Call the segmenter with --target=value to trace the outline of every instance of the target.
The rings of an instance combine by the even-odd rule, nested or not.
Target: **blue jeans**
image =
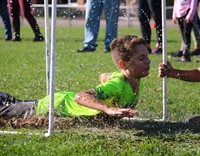
[[[109,48],[111,43],[113,39],[117,37],[118,27],[119,8],[120,2],[119,0],[87,0],[86,5],[86,11],[85,22],[86,20],[85,26],[84,43],[84,47],[88,47],[95,48],[97,47],[96,41],[98,36],[100,24],[100,17],[103,10],[104,8],[106,23],[106,31],[104,43],[105,48]]]
[[[0,0],[0,14],[2,18],[2,20],[4,24],[5,39],[7,40],[11,40],[12,38],[12,32],[10,18],[8,12],[7,4],[7,0]]]

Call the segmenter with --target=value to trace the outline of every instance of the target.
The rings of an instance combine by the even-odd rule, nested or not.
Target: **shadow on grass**
[[[151,121],[143,121],[129,120],[125,120],[104,115],[98,115],[94,117],[55,117],[54,120],[54,125],[55,129],[62,130],[64,131],[68,129],[92,128],[107,129],[115,130],[118,129],[124,130],[133,131],[133,134],[137,136],[159,136],[160,134],[171,135],[180,134],[188,132],[193,133],[200,133],[200,123],[198,122],[191,123],[177,122],[173,122]],[[24,128],[48,128],[48,117],[42,116],[43,117],[34,116],[30,116],[32,117],[22,118],[9,118],[11,119],[0,118],[0,127]]]
[[[179,122],[174,122],[154,121],[144,121],[128,120],[124,120],[109,118],[105,118],[103,119],[97,119],[87,120],[83,119],[82,118],[81,123],[76,122],[80,125],[82,124],[86,126],[96,127],[103,128],[117,128],[125,130],[130,130],[137,131],[136,135],[140,136],[144,135],[144,136],[148,135],[152,136],[159,135],[162,133],[167,135],[171,135],[179,133],[184,133],[188,132],[195,133],[200,133],[200,123],[198,122],[189,123]]]
[[[200,123],[192,123],[174,122],[170,122],[152,121],[131,121],[131,125],[130,127],[135,129],[136,130],[142,130],[141,132],[136,135],[159,135],[161,133],[169,135],[180,133],[190,132],[193,133],[200,133]]]

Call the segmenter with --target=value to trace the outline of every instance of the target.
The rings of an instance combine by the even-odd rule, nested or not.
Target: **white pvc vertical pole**
[[[51,25],[51,55],[50,60],[51,58],[50,65],[50,96],[49,113],[49,125],[48,134],[47,132],[46,136],[49,136],[53,134],[54,132],[54,92],[55,72],[55,65],[56,43],[56,22],[57,4],[57,0],[52,0],[52,8]]]
[[[46,60],[46,95],[49,95],[50,90],[49,92],[50,87],[48,86],[50,86],[49,77],[50,59],[50,45],[49,30],[49,20],[48,5],[48,0],[44,0],[44,9],[45,17],[44,15],[45,21],[45,44]]]
[[[167,65],[165,64],[167,64],[167,59],[166,44],[166,0],[162,0],[162,6],[161,4],[162,12],[162,48],[163,52],[162,50],[163,54],[163,64]],[[163,120],[166,121],[168,120],[167,107],[167,77],[164,77],[163,80]]]

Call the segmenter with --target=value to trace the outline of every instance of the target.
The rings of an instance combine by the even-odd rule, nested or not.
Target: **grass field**
[[[173,79],[168,79],[168,103],[169,123],[155,122],[152,120],[162,118],[162,79],[159,79],[157,73],[158,64],[162,61],[162,55],[150,55],[151,63],[150,76],[144,79],[144,85],[139,102],[136,108],[139,113],[138,117],[143,117],[151,119],[149,122],[134,122],[116,125],[100,127],[92,124],[81,124],[77,126],[70,126],[63,130],[56,129],[54,136],[47,138],[41,136],[26,134],[28,132],[45,134],[46,130],[42,128],[32,129],[15,129],[8,127],[1,127],[0,130],[16,130],[24,133],[20,135],[0,135],[0,155],[97,155],[160,155],[200,155],[200,125],[192,125],[182,124],[177,122],[200,114],[200,83],[193,83],[185,82]],[[21,42],[5,42],[4,37],[3,28],[0,26],[0,90],[7,92],[21,99],[38,99],[44,97],[46,92],[45,83],[45,43],[36,43],[32,42],[33,36],[32,29],[28,26],[21,27]],[[57,27],[56,60],[55,91],[69,90],[78,91],[92,88],[98,84],[98,75],[103,72],[110,72],[116,70],[109,53],[103,53],[103,42],[105,30],[101,29],[98,40],[98,47],[96,53],[83,53],[85,54],[76,53],[76,49],[83,47],[83,28]],[[167,50],[168,54],[179,49],[181,42],[181,37],[178,29],[172,28],[167,28]],[[198,57],[192,57],[192,63],[185,63],[179,62],[177,58],[169,58],[168,60],[172,63],[174,67],[182,69],[190,69],[199,67],[199,63],[194,62]],[[129,34],[140,35],[139,28],[119,28],[119,36]],[[154,29],[153,34],[152,48],[156,41]],[[43,33],[45,29],[41,26]]]

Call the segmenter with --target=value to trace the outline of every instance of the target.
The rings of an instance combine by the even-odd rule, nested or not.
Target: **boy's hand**
[[[104,112],[108,114],[108,115],[122,117],[134,117],[137,113],[137,111],[133,109],[130,109],[120,108],[111,107]]]

